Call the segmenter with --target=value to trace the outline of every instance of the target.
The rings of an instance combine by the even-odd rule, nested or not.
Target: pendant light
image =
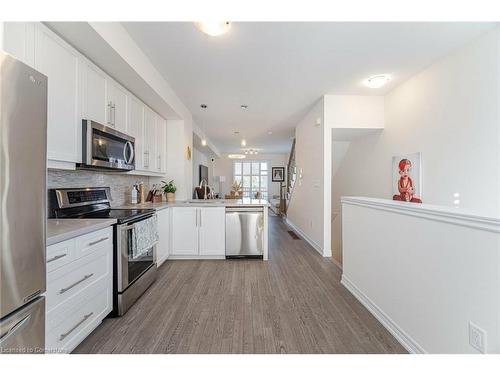
[[[205,147],[207,146],[207,142],[205,134],[204,123],[203,118],[201,122],[202,128],[203,138],[201,140],[201,144],[204,148]],[[206,110],[207,106],[206,104],[202,104],[199,106],[203,109],[201,110]]]

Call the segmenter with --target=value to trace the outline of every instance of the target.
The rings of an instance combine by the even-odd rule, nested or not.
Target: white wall
[[[344,257],[342,283],[413,352],[444,353],[479,353],[469,343],[469,321],[486,331],[487,353],[500,353],[500,266],[499,259],[500,237],[500,220],[476,217],[461,209],[437,207],[377,199],[351,199],[343,205]]]
[[[385,128],[380,135],[367,136],[352,141],[334,178],[333,199],[334,211],[340,209],[340,196],[349,195],[390,198],[392,194],[391,161],[393,155],[421,151],[423,160],[423,202],[449,206],[453,204],[453,193],[460,193],[461,207],[494,216],[500,216],[500,170],[499,166],[500,132],[498,111],[499,105],[499,49],[498,30],[496,29],[457,50],[397,87],[385,97]],[[339,227],[334,228],[334,259],[341,261],[341,239]]]
[[[324,225],[325,201],[324,197],[325,187],[325,175],[324,170],[325,166],[324,149],[325,132],[324,121],[324,103],[322,97],[296,127],[295,136],[296,140],[295,153],[297,172],[302,171],[302,179],[298,176],[287,212],[287,220],[301,232],[314,246],[317,250],[323,253],[324,247]],[[321,125],[316,125],[318,118]],[[332,172],[329,168],[327,176]]]
[[[268,182],[269,196],[275,195],[279,195],[279,183],[271,182],[271,167],[286,167],[288,160],[288,154],[259,154],[257,155],[250,155],[244,160],[251,160],[268,161],[269,175]],[[223,195],[229,194],[234,177],[233,170],[233,164],[235,160],[227,158],[227,154],[222,154],[220,158],[216,159],[213,164],[213,177],[220,176],[225,176],[226,180],[222,185],[222,189]],[[219,184],[217,181],[213,181],[213,186],[218,192],[219,188]]]

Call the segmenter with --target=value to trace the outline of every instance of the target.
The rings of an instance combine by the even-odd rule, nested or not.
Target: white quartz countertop
[[[234,199],[236,200],[227,199],[219,200],[216,199],[212,200],[183,200],[170,203],[166,202],[166,201],[155,203],[148,202],[139,204],[127,204],[113,208],[130,209],[152,209],[161,210],[170,207],[224,207],[246,207],[250,206],[255,207],[269,207],[269,201],[261,199]]]
[[[82,235],[108,227],[116,223],[116,219],[47,219],[47,234],[46,245],[48,246]]]

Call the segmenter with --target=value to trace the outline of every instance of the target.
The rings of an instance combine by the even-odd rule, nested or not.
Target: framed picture
[[[272,171],[271,174],[272,178],[272,182],[284,182],[285,180],[285,168],[283,167],[272,167]]]
[[[394,156],[392,159],[392,176],[393,196],[393,200],[417,203],[422,203],[422,173],[421,152],[411,154]]]

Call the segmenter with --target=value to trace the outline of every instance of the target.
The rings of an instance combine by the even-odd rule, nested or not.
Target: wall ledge
[[[366,207],[374,209],[392,212],[399,214],[418,217],[441,222],[498,233],[500,233],[500,218],[480,215],[469,212],[459,208],[426,204],[410,203],[376,198],[343,196],[341,200],[342,205],[352,205]]]

